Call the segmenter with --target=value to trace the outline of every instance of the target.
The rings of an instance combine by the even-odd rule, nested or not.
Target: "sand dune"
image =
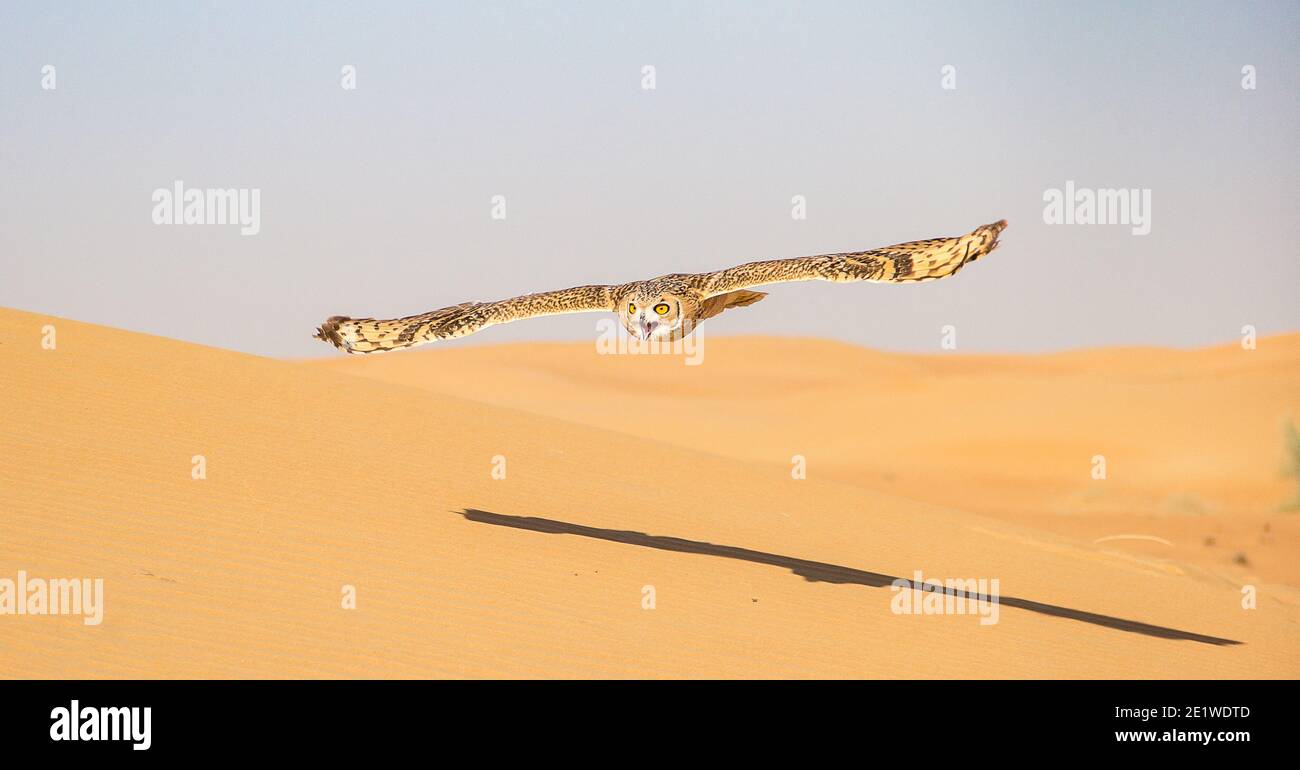
[[[945,472],[980,452],[981,436],[957,432],[893,447],[866,434],[836,438],[825,426],[901,426],[911,406],[943,411],[952,393],[927,386],[926,368],[974,364],[896,358],[896,377],[918,390],[878,392],[868,358],[858,361],[862,407],[851,418],[818,411],[843,395],[842,368],[769,364],[766,380],[739,394],[707,372],[761,364],[754,351],[830,356],[838,347],[751,340],[710,348],[708,364],[672,379],[665,361],[606,358],[583,366],[608,366],[605,391],[573,369],[562,348],[530,347],[510,365],[525,380],[499,383],[502,349],[414,353],[391,364],[423,368],[420,388],[332,371],[344,365],[281,362],[22,312],[0,310],[0,390],[5,397],[0,439],[0,573],[105,579],[104,620],[93,627],[74,617],[0,615],[0,675],[11,677],[837,676],[863,677],[1294,677],[1300,674],[1300,597],[1289,587],[1260,583],[1258,609],[1245,610],[1235,581],[1181,563],[1131,555],[955,507],[962,493],[935,505],[868,488],[852,469],[893,457],[876,472],[924,483],[914,459],[922,450]],[[1002,599],[996,624],[982,625],[974,615],[892,613],[890,581],[920,571],[928,578],[997,578]],[[600,391],[598,426],[535,413],[541,403],[574,408]],[[1145,461],[1136,429],[1115,445],[1114,471]],[[808,480],[791,479],[788,457],[801,451],[809,457]],[[1063,382],[1084,390],[1068,356],[1053,360]],[[1254,487],[1224,482],[1225,500],[1253,500]],[[531,402],[502,405],[511,389],[534,389]],[[57,327],[57,349],[41,349],[41,326]],[[998,418],[969,397],[969,421]],[[344,586],[356,587],[356,610],[340,607]],[[191,478],[193,456],[206,457],[206,479]],[[1036,446],[1036,433],[1009,435],[1012,446]],[[1065,460],[1072,447],[1048,444],[1040,453]],[[860,460],[832,472],[831,451]],[[1032,469],[1008,469],[1000,484],[1032,476]],[[679,435],[690,419],[709,442]],[[806,415],[788,439],[777,437],[801,411]],[[505,457],[506,478],[493,479],[494,458]],[[1190,469],[1163,468],[1171,480]],[[1007,505],[1032,505],[1027,493]]]
[[[1295,483],[1282,476],[1284,419],[1300,424],[1300,334],[1261,339],[1254,351],[1231,345],[1204,350],[1104,349],[1039,356],[907,355],[884,353],[820,340],[757,338],[707,338],[700,365],[686,366],[681,356],[597,355],[592,344],[507,345],[418,351],[384,356],[330,357],[312,365],[517,408],[762,464],[778,474],[796,453],[807,458],[809,479],[829,479],[978,513],[1066,535],[1134,554],[1195,564],[1238,583],[1262,580],[1300,585],[1300,514],[1279,512],[1279,504],[1295,495]],[[1105,457],[1106,480],[1093,479],[1094,456]]]

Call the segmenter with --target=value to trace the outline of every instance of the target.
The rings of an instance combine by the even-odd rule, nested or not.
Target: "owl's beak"
[[[653,330],[657,324],[653,322],[642,318],[640,325],[642,340],[648,340]]]

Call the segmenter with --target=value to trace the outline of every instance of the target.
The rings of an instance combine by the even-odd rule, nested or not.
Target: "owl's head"
[[[620,304],[619,317],[628,333],[642,340],[658,339],[664,341],[674,341],[682,338],[686,332],[684,321],[690,305],[690,299],[671,291],[635,290],[624,296]]]

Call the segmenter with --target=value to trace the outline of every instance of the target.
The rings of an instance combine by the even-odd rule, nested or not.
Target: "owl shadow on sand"
[[[720,557],[785,568],[811,582],[859,585],[872,588],[888,588],[896,584],[930,592],[940,592],[958,599],[985,602],[996,600],[1000,605],[1153,637],[1215,645],[1238,645],[1238,641],[1185,631],[1003,595],[994,598],[978,593],[934,584],[914,585],[910,580],[839,565],[786,556],[744,548],[625,530],[604,529],[544,518],[508,515],[473,509],[457,512],[469,521],[548,534],[571,535],[667,551]]]

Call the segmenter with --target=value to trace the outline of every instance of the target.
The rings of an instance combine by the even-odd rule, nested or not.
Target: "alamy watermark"
[[[1145,236],[1151,232],[1151,189],[1103,188],[1096,189],[1076,188],[1073,180],[1068,180],[1063,189],[1049,188],[1043,193],[1043,199],[1046,204],[1043,211],[1043,221],[1047,224],[1129,225],[1133,235]]]
[[[84,625],[97,626],[102,622],[104,607],[103,578],[75,578],[29,578],[25,571],[19,569],[16,579],[0,578],[0,615],[82,615]]]
[[[175,180],[171,188],[158,188],[153,191],[152,222],[157,225],[240,225],[240,234],[246,236],[257,235],[260,231],[260,188],[186,188],[182,180]]]
[[[704,337],[698,329],[684,334],[677,339],[655,336],[643,339],[629,335],[615,319],[604,318],[597,322],[598,335],[595,342],[597,355],[677,355],[682,357],[686,366],[702,365],[704,353]]]
[[[996,578],[929,580],[923,579],[921,571],[916,570],[911,581],[901,578],[892,581],[891,613],[895,614],[918,615],[978,615],[980,625],[994,625],[998,622],[1000,581]]]

